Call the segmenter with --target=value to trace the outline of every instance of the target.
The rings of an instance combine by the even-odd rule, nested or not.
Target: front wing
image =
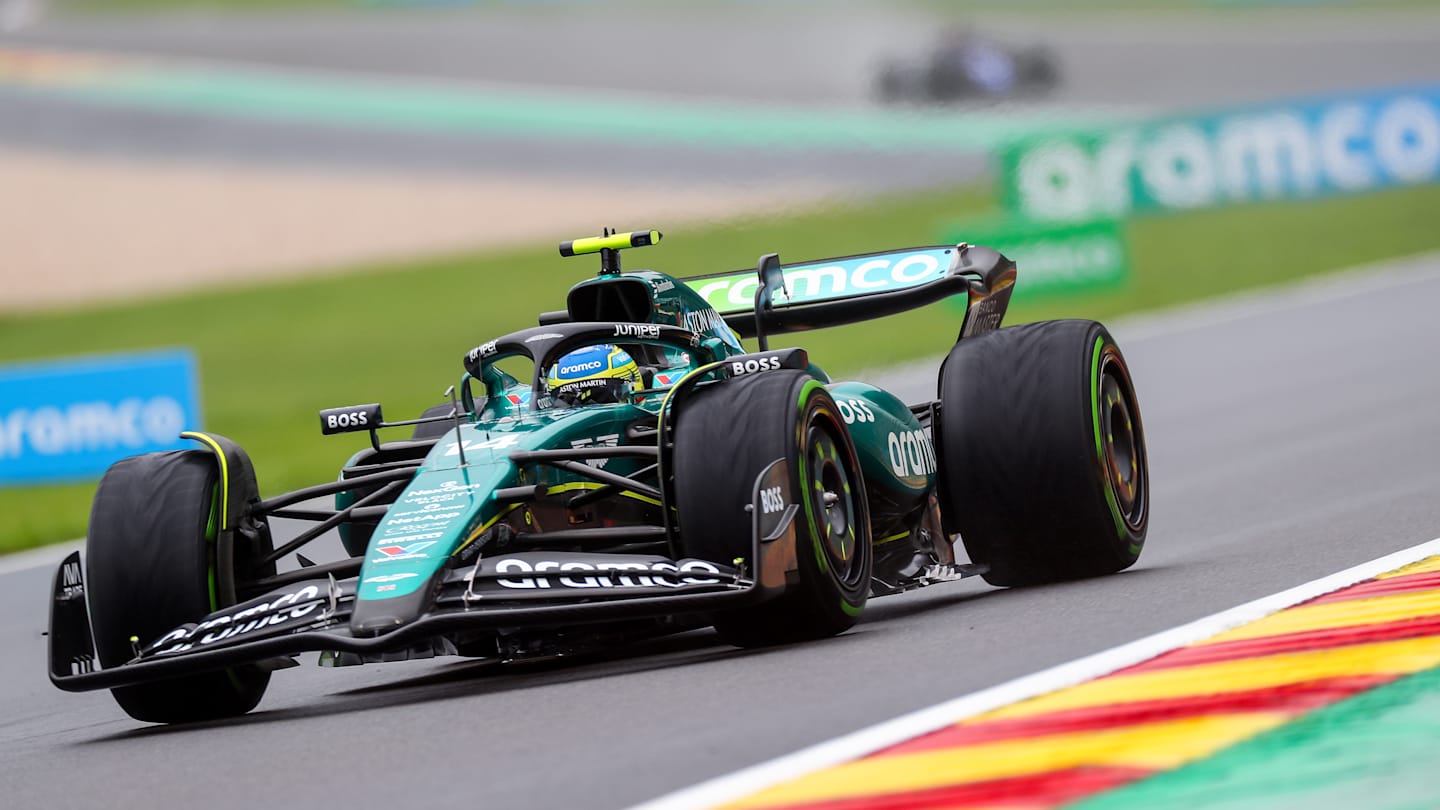
[[[433,584],[433,609],[413,621],[379,635],[361,636],[351,632],[349,619],[355,603],[355,580],[316,579],[290,584],[250,601],[220,610],[141,645],[136,641],[135,657],[120,666],[98,669],[79,551],[64,559],[54,577],[49,638],[49,672],[52,683],[67,692],[114,688],[252,663],[272,663],[306,651],[334,651],[368,656],[414,648],[450,633],[487,629],[560,626],[728,610],[780,596],[796,566],[795,497],[777,514],[752,507],[751,564],[737,559],[734,565],[637,555],[519,552],[482,559],[467,567],[445,569]],[[751,504],[760,502],[759,490],[781,486],[790,490],[787,462],[778,459],[757,477]]]

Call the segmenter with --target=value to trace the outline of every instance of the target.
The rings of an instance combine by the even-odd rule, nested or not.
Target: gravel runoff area
[[[130,160],[0,148],[0,218],[7,238],[0,239],[0,313],[139,297],[238,281],[260,281],[353,268],[357,264],[482,248],[493,249],[591,234],[603,227],[664,226],[757,213],[754,189],[724,184],[651,185],[602,183],[579,178],[563,182],[494,174],[450,176],[392,171],[327,170]],[[768,212],[818,203],[834,191],[817,184],[765,189]]]

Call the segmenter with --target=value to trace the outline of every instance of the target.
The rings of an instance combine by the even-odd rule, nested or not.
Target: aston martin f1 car
[[[63,690],[110,689],[124,711],[143,722],[186,722],[243,714],[258,704],[272,674],[312,651],[331,666],[452,655],[508,660],[568,655],[641,638],[709,626],[735,646],[771,645],[832,636],[859,621],[869,599],[977,574],[996,586],[1025,586],[1114,573],[1135,563],[1146,536],[1149,496],[1146,450],[1134,388],[1120,348],[1101,324],[1076,319],[999,328],[1016,278],[1016,264],[993,249],[961,243],[788,264],[768,253],[754,269],[682,279],[652,270],[622,272],[620,250],[658,243],[659,232],[609,233],[562,244],[561,255],[600,254],[600,273],[571,287],[563,310],[540,314],[537,326],[483,341],[463,356],[464,373],[443,402],[417,418],[387,422],[379,403],[321,410],[322,434],[368,433],[368,445],[347,460],[333,481],[264,498],[246,451],[220,435],[189,431],[197,449],[130,457],[115,464],[97,486],[85,551],[65,558],[54,576],[49,639],[50,677]],[[910,404],[871,384],[833,381],[802,348],[770,348],[771,336],[895,315],[954,296],[966,303],[957,338],[939,369],[937,399]],[[349,556],[317,564],[300,551],[334,530]],[[270,531],[278,517],[311,522],[292,538]]]

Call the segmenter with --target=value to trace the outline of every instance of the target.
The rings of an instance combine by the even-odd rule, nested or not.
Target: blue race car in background
[[[928,53],[918,58],[890,61],[882,65],[876,78],[876,96],[883,102],[939,103],[972,100],[995,100],[1040,95],[1053,89],[1059,82],[1059,70],[1054,58],[1044,46],[1021,48],[1002,43],[968,29],[956,29],[945,34]]]

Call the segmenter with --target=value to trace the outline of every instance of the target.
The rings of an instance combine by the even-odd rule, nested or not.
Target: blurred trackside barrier
[[[1049,222],[994,217],[973,220],[951,226],[941,236],[946,244],[965,242],[995,248],[1017,263],[1018,273],[1014,296],[1021,300],[1079,292],[1107,291],[1125,288],[1131,277],[1130,253],[1123,223],[1113,219],[1098,219],[1080,222]],[[955,299],[963,309],[965,303]]]
[[[1440,175],[1440,89],[1440,85],[1293,102],[1194,116],[1172,117],[1106,129],[1020,140],[997,152],[1001,203],[1015,215],[1038,220],[1084,220],[1140,213],[1184,210],[1269,200],[1296,200],[1435,182]]]
[[[178,449],[188,446],[178,433],[201,427],[196,357],[190,350],[168,350],[139,353],[102,355],[0,366],[0,487],[97,479],[114,461],[138,453]]]

